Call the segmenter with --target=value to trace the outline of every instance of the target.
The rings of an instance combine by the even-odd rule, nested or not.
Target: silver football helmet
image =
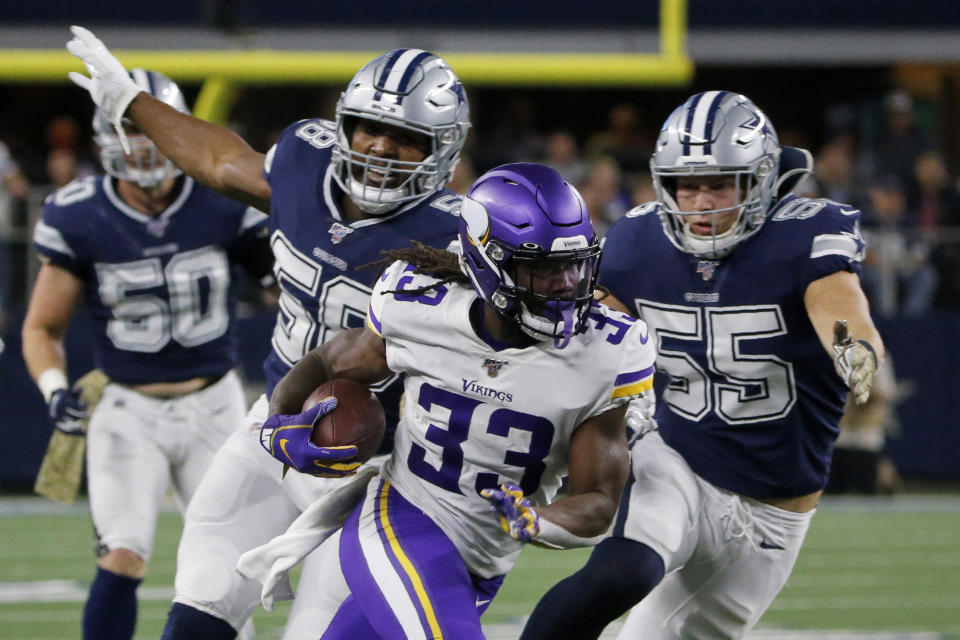
[[[443,187],[454,171],[469,128],[469,105],[463,86],[448,64],[437,55],[418,49],[398,49],[377,57],[360,69],[341,96],[336,108],[337,143],[333,150],[334,176],[338,184],[365,213],[381,216],[405,203],[424,197]],[[368,119],[409,130],[426,137],[430,146],[427,156],[421,162],[405,162],[353,151],[350,146],[357,119]]]
[[[669,116],[661,129],[650,164],[653,182],[660,206],[661,221],[670,240],[680,250],[702,258],[717,259],[726,255],[738,244],[759,230],[774,200],[777,187],[781,150],[776,131],[764,113],[743,95],[722,91],[709,91],[693,95]],[[678,177],[735,176],[736,204],[732,207],[702,211],[681,211],[677,203],[676,188]],[[714,218],[714,234],[700,235],[691,232],[686,216],[712,214]],[[740,214],[731,229],[716,233],[716,215],[734,209]]]
[[[156,145],[144,135],[128,135],[132,151],[129,155],[125,153],[118,134],[106,113],[97,107],[93,120],[94,140],[100,148],[100,159],[105,171],[110,175],[122,180],[134,183],[143,188],[153,187],[172,177],[178,176],[182,172],[168,159],[162,155]],[[136,68],[129,72],[130,77],[142,90],[186,115],[190,113],[179,87],[168,77],[158,72]],[[132,123],[125,117],[121,122],[125,128],[131,127]]]

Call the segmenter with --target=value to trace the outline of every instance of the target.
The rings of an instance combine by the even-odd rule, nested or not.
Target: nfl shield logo
[[[508,363],[505,361],[488,358],[482,363],[482,368],[485,369],[489,377],[493,378],[497,377],[500,369]]]
[[[708,281],[712,279],[715,271],[719,263],[718,261],[700,260],[697,267],[696,271],[701,274],[704,281]]]
[[[353,232],[353,229],[338,222],[334,222],[327,231],[330,233],[332,244],[338,244],[349,234]]]
[[[163,237],[165,233],[169,220],[162,218],[155,218],[148,221],[146,225],[148,233],[158,238]]]

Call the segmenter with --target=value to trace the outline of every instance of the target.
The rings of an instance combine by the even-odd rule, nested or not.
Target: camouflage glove
[[[837,320],[834,326],[834,341],[833,346],[835,367],[838,374],[845,382],[853,395],[856,404],[864,404],[868,398],[878,366],[876,354],[872,346],[864,340],[855,340],[849,331],[846,320]]]

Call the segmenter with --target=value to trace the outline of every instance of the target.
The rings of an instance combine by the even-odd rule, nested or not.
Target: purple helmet
[[[592,301],[600,255],[600,247],[584,201],[578,191],[552,168],[532,163],[513,163],[492,169],[476,180],[463,200],[459,233],[461,269],[469,276],[477,292],[505,318],[519,325],[526,334],[539,340],[554,339],[561,349],[581,327]]]

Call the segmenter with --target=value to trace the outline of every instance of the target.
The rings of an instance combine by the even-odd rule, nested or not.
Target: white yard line
[[[48,581],[0,583],[0,604],[51,602],[84,602],[87,594],[85,585],[73,580],[52,580]],[[749,635],[749,640],[946,640],[945,636],[937,633],[881,632],[843,632],[768,630],[761,629]],[[5,624],[32,623],[48,620],[68,621],[75,619],[75,612],[25,611],[5,611],[0,618]],[[516,640],[522,630],[523,620],[514,623],[484,625],[484,632],[488,640]],[[774,606],[779,609],[808,608],[814,607],[853,608],[862,606],[855,599],[849,598],[840,603],[835,599],[826,600],[796,599],[796,606]],[[138,592],[140,600],[170,601],[173,595],[173,589],[169,587],[141,587]],[[620,628],[620,623],[614,623],[601,635],[601,640],[613,640]],[[929,606],[955,607],[955,600],[945,601],[941,603],[925,603]],[[896,604],[893,600],[886,602],[874,601],[876,606],[887,608]]]
[[[0,582],[0,603],[6,604],[42,602],[85,602],[87,595],[87,585],[75,580],[49,580],[32,582]],[[138,591],[138,597],[142,600],[171,600],[174,592],[172,587],[141,587]]]
[[[935,513],[944,512],[953,513],[960,512],[960,495],[921,494],[889,497],[855,497],[827,496],[822,499],[819,507],[820,511],[833,512],[898,513],[931,512]],[[82,497],[74,504],[66,505],[42,498],[30,496],[0,496],[0,517],[22,515],[46,515],[83,514],[88,513],[89,506],[86,498]],[[171,495],[164,503],[164,511],[177,512],[177,507]]]

